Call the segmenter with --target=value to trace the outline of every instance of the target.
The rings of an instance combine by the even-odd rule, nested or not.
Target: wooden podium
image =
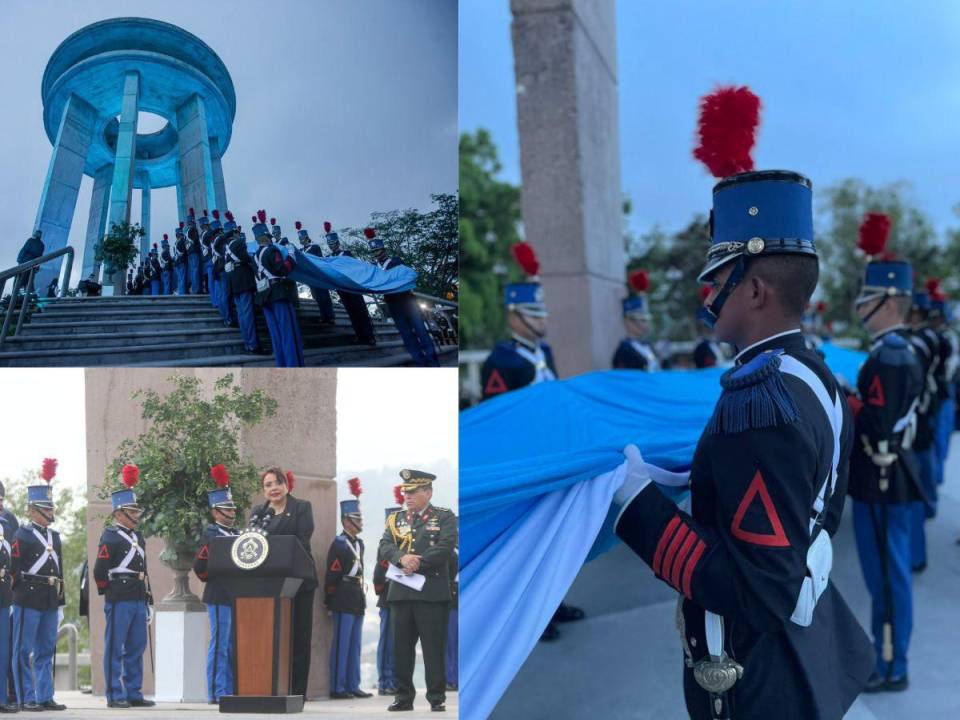
[[[209,579],[219,581],[233,600],[233,633],[235,652],[234,668],[236,695],[221,697],[220,712],[260,713],[291,713],[303,711],[304,696],[290,694],[292,654],[292,599],[304,580],[315,578],[315,568],[310,556],[296,537],[287,535],[265,536],[254,533],[244,533],[239,536],[214,538],[211,543],[208,565]]]

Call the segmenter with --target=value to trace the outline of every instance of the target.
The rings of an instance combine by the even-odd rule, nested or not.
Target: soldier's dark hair
[[[757,277],[774,288],[778,301],[784,312],[799,319],[805,310],[817,285],[819,274],[819,264],[817,258],[809,255],[787,254],[774,254],[756,258],[749,265],[747,277]]]

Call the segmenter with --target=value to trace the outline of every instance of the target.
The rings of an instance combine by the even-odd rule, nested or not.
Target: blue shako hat
[[[225,221],[223,224],[223,230],[226,235],[233,231],[237,229],[237,222],[236,224],[233,214],[229,211],[225,211]]]
[[[261,209],[252,218],[253,225],[251,229],[255,240],[257,240],[263,236],[271,236],[270,230],[266,224],[266,211]]]
[[[362,231],[367,240],[368,246],[371,251],[378,251],[384,248],[383,238],[377,237],[375,228],[367,227]]]
[[[393,506],[385,508],[385,519],[389,518],[393,514],[397,512],[402,510],[403,508],[399,506]]]
[[[917,290],[913,292],[913,308],[917,310],[928,311],[931,309],[931,301],[929,293],[925,290]]]
[[[361,516],[359,500],[353,499],[355,500],[345,500],[340,502],[341,516]]]
[[[513,245],[511,249],[515,259],[527,276],[527,280],[523,282],[508,283],[504,289],[504,303],[508,311],[512,310],[524,315],[535,317],[547,317],[549,313],[544,302],[543,291],[538,275],[540,264],[534,249],[529,243],[521,242]]]
[[[326,242],[331,251],[336,251],[339,247],[340,243],[338,233],[332,231],[332,225],[329,221],[325,221],[323,224]]]
[[[913,288],[913,276],[912,267],[909,262],[896,259],[885,251],[891,228],[891,222],[889,216],[883,213],[867,212],[858,230],[857,247],[866,254],[868,260],[864,273],[864,281],[855,303],[859,305],[881,297],[910,296]]]
[[[43,485],[32,485],[27,487],[28,505],[35,505],[39,507],[53,508],[52,490],[51,486],[45,484]]]
[[[630,273],[628,277],[628,284],[633,294],[622,300],[623,317],[633,317],[637,319],[650,319],[650,311],[647,293],[649,289],[649,276],[646,270],[638,270]]]
[[[213,216],[213,220],[209,224],[210,230],[217,230],[222,228],[220,218],[220,214],[218,209],[214,209],[212,212]]]
[[[237,507],[234,501],[229,487],[219,488],[207,492],[209,508],[223,508],[234,509]]]
[[[295,222],[295,228],[297,231],[299,240],[302,242],[307,239],[309,239],[308,231],[302,227],[302,224],[299,220]]]
[[[134,491],[127,488],[111,492],[112,509],[115,511],[121,509],[139,509]]]
[[[209,220],[207,216],[207,211],[208,210],[204,209],[202,214],[198,220],[199,226],[209,226]]]

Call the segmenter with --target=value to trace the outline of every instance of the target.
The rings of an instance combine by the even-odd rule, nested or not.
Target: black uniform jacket
[[[93,571],[94,579],[99,594],[105,596],[105,601],[141,600],[151,602],[145,554],[145,540],[139,531],[109,526],[104,529],[99,542],[98,551]],[[125,535],[134,539],[142,552],[134,552],[127,568],[130,572],[110,572],[120,567],[133,547]]]
[[[915,456],[905,445],[909,445],[916,421],[908,418],[914,417],[924,385],[922,368],[912,345],[900,332],[892,330],[880,336],[872,343],[868,357],[860,371],[857,382],[860,403],[855,417],[855,438],[850,464],[849,495],[855,499],[870,503],[903,503],[922,499],[922,493]],[[881,444],[885,441],[889,452],[898,457],[890,466],[880,467],[872,457],[881,452]]]
[[[420,592],[396,582],[389,582],[387,602],[407,601],[450,602],[449,560],[454,548],[457,544],[457,518],[450,509],[428,505],[424,511],[416,513],[406,510],[399,510],[388,518],[386,528],[379,545],[378,558],[401,568],[400,559],[407,554],[420,555],[420,567],[418,572],[427,578]]]
[[[629,369],[646,370],[650,369],[650,362],[647,356],[636,349],[630,338],[623,338],[615,351],[611,364],[614,369]],[[640,342],[640,344],[644,346],[653,354],[652,349],[648,343]]]
[[[208,579],[208,564],[210,549],[210,543],[213,538],[238,535],[239,531],[233,527],[229,527],[215,523],[210,523],[206,527],[201,538],[201,544],[194,561],[193,569],[198,578],[204,583],[202,601],[207,604],[231,605],[231,597],[218,581]]]
[[[924,387],[918,407],[916,436],[913,443],[914,451],[925,451],[932,447],[934,440],[938,401],[936,383],[936,375],[939,362],[939,339],[934,331],[928,327],[922,327],[913,330],[909,335],[922,367],[924,379]]]
[[[694,366],[699,369],[716,366],[721,359],[716,352],[716,344],[708,339],[704,338],[696,346],[693,353]]]
[[[819,598],[810,624],[804,627],[791,620],[805,576],[813,501],[833,466],[834,436],[829,417],[809,385],[797,376],[780,371],[776,350],[790,356],[818,377],[842,416],[838,475],[823,518],[823,532],[835,533],[844,501],[852,436],[852,416],[830,371],[797,332],[768,339],[742,352],[739,365],[723,376],[724,391],[696,449],[691,468],[691,514],[681,511],[651,483],[626,506],[617,522],[616,533],[651,566],[657,576],[681,593],[684,632],[694,663],[706,656],[705,609],[724,618],[724,649],[745,671],[730,693],[733,718],[840,718],[860,691],[873,667],[872,646],[840,595],[829,582]],[[695,718],[709,718],[709,696],[694,681],[692,669],[685,667],[684,682],[688,713]]]
[[[536,376],[536,368],[515,350],[519,344],[516,339],[497,342],[494,348],[484,362],[481,373],[482,399],[485,400],[508,391],[524,387],[532,383]],[[539,344],[544,354],[547,367],[557,376],[552,350],[546,342],[540,341]]]
[[[237,234],[226,244],[229,250],[227,254],[228,282],[231,295],[235,296],[247,292],[256,292],[255,266],[253,258],[249,255],[245,241]]]
[[[311,503],[288,494],[284,512],[271,518],[265,529],[269,535],[296,535],[306,551],[312,558],[311,540],[314,529],[314,521]],[[304,580],[300,590],[306,591],[315,589],[318,584],[315,576],[313,579]],[[270,503],[265,503],[254,508],[252,515],[261,515],[267,511]]]
[[[325,596],[324,603],[328,610],[359,615],[363,615],[366,605],[363,586],[363,567],[364,544],[360,538],[352,539],[344,532],[333,539],[328,552],[324,585]],[[354,575],[348,575],[356,563],[360,563],[358,570]]]
[[[257,292],[256,301],[258,305],[269,304],[279,300],[286,300],[295,301],[297,296],[296,283],[285,278],[293,270],[294,264],[292,257],[284,258],[280,250],[275,245],[267,245],[257,249],[257,257],[265,270],[274,276],[274,279],[270,280],[267,289]]]
[[[47,529],[33,523],[19,527],[15,535],[11,550],[11,572],[13,576],[13,603],[22,607],[41,611],[53,609],[64,604],[61,539],[57,531],[49,529],[52,551],[56,556],[56,560],[49,556],[47,543],[36,537],[32,530],[36,529],[46,539]],[[27,571],[32,569],[36,561],[43,555],[47,556],[46,560],[31,576]]]

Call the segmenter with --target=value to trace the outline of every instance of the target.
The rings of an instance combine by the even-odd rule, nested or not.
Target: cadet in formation
[[[193,568],[195,574],[204,584],[202,600],[207,606],[210,634],[206,664],[207,691],[209,704],[218,704],[222,696],[233,695],[235,691],[234,676],[234,650],[232,602],[230,596],[218,581],[209,580],[207,569],[211,542],[214,538],[235,536],[239,533],[234,527],[237,515],[237,507],[233,500],[229,486],[229,473],[224,465],[219,464],[211,468],[211,475],[217,487],[207,493],[211,517],[211,521],[204,530]]]
[[[175,240],[173,252],[175,290],[177,295],[182,296],[187,295],[188,255],[188,249],[187,240],[183,228],[185,222],[181,221],[178,228],[175,229]]]
[[[378,598],[377,605],[379,611],[380,625],[380,632],[377,649],[378,694],[382,696],[395,695],[397,690],[394,660],[394,652],[393,629],[390,620],[390,611],[387,599],[390,582],[386,577],[386,571],[390,566],[389,560],[381,559],[377,562],[373,575],[374,591]],[[385,509],[385,521],[389,522],[390,517],[403,509],[404,499],[401,485],[396,485],[394,490],[396,502],[400,505]]]
[[[66,710],[65,706],[54,701],[53,671],[58,627],[58,609],[65,604],[60,533],[50,528],[56,518],[51,483],[56,474],[57,460],[44,459],[41,474],[43,484],[27,486],[29,524],[19,526],[11,550],[11,571],[13,578],[13,672],[18,706],[25,711]]]
[[[423,471],[406,469],[400,472],[406,508],[390,516],[378,549],[378,559],[386,561],[406,577],[416,574],[424,577],[424,584],[419,590],[402,583],[399,578],[390,583],[387,597],[393,627],[397,692],[395,701],[387,710],[396,712],[412,710],[416,691],[413,682],[417,640],[421,644],[427,689],[426,696],[433,711],[445,711],[446,687],[444,654],[450,597],[449,558],[457,542],[457,518],[451,510],[431,505],[432,485],[437,476]]]
[[[14,516],[3,508],[0,512],[0,713],[18,712],[19,707],[10,691],[11,687],[9,680],[11,676],[12,639],[11,634],[12,626],[11,607],[13,599],[11,568],[11,549],[10,540],[14,538],[16,531],[19,526],[14,517],[12,525],[5,515]],[[0,482],[0,508],[2,508],[3,486]]]
[[[257,288],[254,266],[254,260],[250,257],[246,244],[245,237],[237,225],[231,212],[226,211],[223,229],[223,242],[225,283],[226,289],[234,303],[237,320],[246,350],[254,354],[268,354],[260,344],[257,327],[254,306],[254,299]]]
[[[163,295],[171,295],[174,289],[173,280],[173,273],[174,269],[173,260],[170,250],[168,235],[164,232],[161,244],[160,256],[161,270],[161,290]]]
[[[852,499],[856,546],[865,582],[872,598],[871,627],[874,644],[874,668],[864,692],[901,691],[908,687],[908,649],[912,625],[911,537],[912,507],[924,497],[912,444],[916,426],[916,411],[924,386],[923,370],[912,345],[905,322],[912,304],[912,266],[906,261],[881,258],[891,223],[886,215],[871,212],[861,225],[859,245],[870,259],[866,267],[863,285],[856,302],[856,311],[871,337],[869,354],[857,378],[857,394],[850,401],[855,414],[855,441],[850,463],[849,493]]]
[[[459,554],[458,547],[455,547],[451,555],[449,571],[451,582],[451,600],[449,614],[447,634],[447,642],[445,651],[446,689],[454,692],[458,691],[458,662],[459,646],[458,642],[459,636],[458,614],[459,586]]]
[[[809,179],[790,171],[753,171],[749,151],[740,140],[754,128],[737,129],[737,118],[758,118],[760,100],[746,88],[721,88],[702,102],[701,145],[695,153],[720,180],[713,189],[711,245],[699,280],[711,286],[701,316],[715,327],[717,338],[739,349],[734,366],[720,379],[723,391],[695,451],[690,472],[691,514],[683,511],[656,488],[635,445],[626,447],[627,480],[616,492],[612,509],[615,531],[662,579],[680,594],[677,622],[685,657],[683,680],[687,711],[693,719],[841,718],[861,691],[874,665],[870,644],[853,615],[830,581],[831,538],[838,528],[847,487],[848,460],[853,438],[852,417],[831,371],[804,343],[799,320],[818,281],[818,260],[813,238],[812,187]]]
[[[159,258],[158,244],[154,243],[149,254],[149,259],[151,286],[151,295],[158,296],[162,294],[162,267]]]
[[[359,537],[363,525],[358,497],[361,491],[359,478],[353,478],[350,482],[351,492],[356,499],[340,501],[343,532],[334,539],[328,551],[324,584],[324,605],[331,614],[333,629],[330,653],[330,698],[335,699],[367,698],[372,696],[360,688],[360,661],[363,619],[366,605],[364,575],[364,543]]]
[[[193,208],[189,208],[186,222],[186,229],[187,243],[186,247],[187,259],[187,273],[188,293],[193,294],[202,294],[202,288],[201,273],[202,265],[200,237]]]
[[[366,302],[362,294],[341,290],[337,290],[342,304],[347,312],[356,337],[354,342],[371,346],[376,346],[376,339]],[[330,222],[324,222],[325,240],[332,256],[355,257],[352,253],[341,248],[338,233],[332,231],[332,226]]]
[[[294,269],[294,258],[290,255],[284,256],[280,249],[271,242],[272,237],[265,222],[266,212],[260,209],[252,230],[259,247],[255,255],[257,288],[256,303],[263,308],[274,352],[277,367],[301,367],[305,365],[302,340],[294,303],[298,301],[296,284],[286,277]]]
[[[153,602],[147,570],[145,540],[137,528],[142,512],[133,489],[139,481],[139,468],[135,465],[124,465],[121,480],[124,488],[111,493],[113,524],[105,528],[101,536],[93,574],[98,593],[103,596],[106,624],[104,644],[104,674],[108,708],[152,707],[155,703],[142,697],[143,656],[147,649]]]
[[[335,320],[333,305],[329,290],[317,287],[310,287],[310,292],[320,311],[320,323],[326,325],[335,325]],[[322,250],[318,245],[313,244],[308,232],[302,225],[301,221],[296,221],[295,226],[297,230],[302,252],[320,258],[324,257]]]
[[[660,369],[659,361],[649,341],[651,317],[648,294],[650,284],[648,274],[644,269],[629,273],[628,282],[632,293],[622,301],[623,321],[628,336],[619,343],[612,360],[612,368],[617,369],[633,369],[651,371]]]
[[[711,327],[698,318],[696,322],[700,336],[700,340],[695,347],[693,353],[694,366],[698,369],[714,367],[725,361],[726,356],[723,350],[716,341]],[[701,305],[710,293],[710,288],[702,285],[699,292]]]

